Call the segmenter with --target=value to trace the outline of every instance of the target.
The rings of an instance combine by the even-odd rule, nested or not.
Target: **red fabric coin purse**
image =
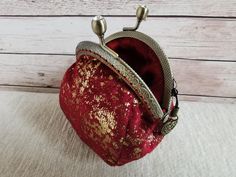
[[[92,22],[93,31],[96,33],[100,40],[100,44],[87,41],[80,42],[76,49],[76,61],[66,72],[62,81],[59,95],[61,108],[80,138],[84,142],[91,148],[108,164],[114,166],[119,166],[140,158],[150,152],[160,143],[164,136],[174,128],[178,119],[177,113],[179,108],[178,103],[177,92],[174,81],[167,58],[157,43],[150,37],[140,32],[136,31],[141,21],[147,17],[148,9],[144,6],[139,6],[136,13],[137,17],[137,25],[133,28],[125,28],[120,32],[114,34],[105,39],[103,38],[106,30],[106,22],[104,18],[100,16],[96,16]]]

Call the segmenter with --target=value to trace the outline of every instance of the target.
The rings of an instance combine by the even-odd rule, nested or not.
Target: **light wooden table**
[[[124,27],[134,25],[136,21],[135,13],[138,4],[146,4],[149,9],[149,16],[146,21],[141,24],[138,30],[148,35],[158,42],[167,55],[177,83],[179,92],[182,96],[182,100],[215,101],[221,102],[236,103],[236,81],[235,77],[236,73],[236,0],[167,0],[138,0],[133,1],[121,0],[95,0],[91,1],[87,0],[52,0],[48,1],[32,0],[0,0],[0,90],[3,88],[20,90],[48,92],[52,92],[59,88],[61,80],[65,71],[75,60],[75,48],[78,43],[85,40],[88,41],[98,42],[97,36],[92,32],[91,25],[91,21],[94,15],[103,15],[106,19],[108,28],[105,37],[119,31]]]
[[[198,103],[194,102],[181,102],[180,120],[178,125],[174,131],[166,137],[159,147],[150,154],[139,160],[120,167],[111,167],[106,164],[91,150],[82,142],[71,127],[60,109],[58,102],[58,94],[48,93],[34,93],[7,91],[0,91],[0,177],[7,177],[88,177],[92,176],[99,177],[109,176],[117,177],[136,176],[171,177],[169,176],[182,177],[188,176],[221,177],[236,176],[236,115],[235,105],[231,104]]]

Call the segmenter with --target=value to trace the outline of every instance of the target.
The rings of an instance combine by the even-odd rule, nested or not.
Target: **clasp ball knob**
[[[101,39],[99,40],[103,40],[104,35],[107,29],[107,24],[105,18],[99,15],[100,16],[95,16],[92,20],[91,24],[93,32]]]
[[[146,19],[148,15],[149,10],[148,9],[146,6],[147,5],[139,5],[139,6],[136,11],[136,16],[139,21],[146,20]]]

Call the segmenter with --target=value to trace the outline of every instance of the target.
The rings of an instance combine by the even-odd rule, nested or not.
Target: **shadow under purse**
[[[124,28],[123,31],[116,33],[104,39],[104,34],[106,31],[106,20],[101,16],[96,16],[92,21],[92,28],[94,32],[100,39],[100,44],[87,41],[80,42],[76,49],[76,61],[66,72],[62,81],[59,95],[61,108],[80,138],[102,158],[107,163],[113,166],[122,165],[142,157],[153,150],[161,141],[165,135],[171,131],[177,123],[178,118],[177,113],[179,111],[176,84],[171,72],[168,59],[158,44],[150,37],[140,32],[136,32],[142,20],[147,17],[148,9],[144,6],[139,6],[136,13],[137,19],[136,27],[130,28]]]

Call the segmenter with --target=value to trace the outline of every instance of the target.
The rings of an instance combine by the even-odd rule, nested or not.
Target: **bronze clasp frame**
[[[146,19],[148,15],[149,9],[145,6],[147,5],[139,5],[139,6],[136,11],[136,15],[137,19],[136,25],[133,27],[125,27],[124,26],[123,31],[136,31],[140,25],[140,22],[141,24],[142,20],[146,20]]]

